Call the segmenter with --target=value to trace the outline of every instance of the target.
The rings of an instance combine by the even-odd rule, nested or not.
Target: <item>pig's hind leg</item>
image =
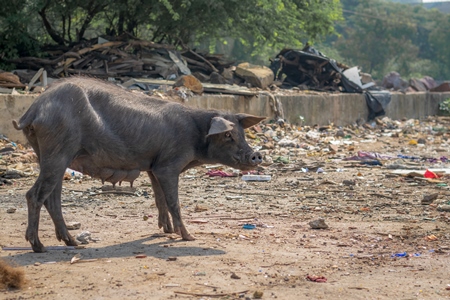
[[[43,204],[45,205],[54,222],[56,227],[57,235],[64,237],[64,234],[67,230],[64,222],[62,219],[61,205],[60,200],[63,175],[67,165],[61,162],[64,160],[53,156],[50,158],[46,158],[40,157],[40,166],[41,170],[37,180],[31,189],[26,194],[28,210],[28,224],[26,232],[26,238],[30,243],[34,252],[45,252],[45,249],[43,245],[40,241],[38,235],[40,212]]]
[[[166,202],[164,194],[158,181],[155,176],[151,172],[147,172],[152,183],[152,187],[155,195],[155,199],[156,205],[158,209],[158,227],[163,229],[165,233],[174,233],[174,230],[170,221],[168,208]]]
[[[44,203],[44,204],[52,219],[54,223],[56,236],[59,241],[63,240],[67,246],[76,246],[78,245],[74,238],[69,233],[62,214],[61,201],[62,181],[59,181],[53,191]]]

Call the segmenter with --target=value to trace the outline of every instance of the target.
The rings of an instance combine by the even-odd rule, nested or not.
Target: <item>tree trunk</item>
[[[44,26],[46,30],[54,41],[60,45],[64,45],[66,43],[65,42],[64,38],[59,35],[52,27],[50,23],[47,18],[46,13],[47,4],[46,6],[45,6],[38,12],[42,19]]]

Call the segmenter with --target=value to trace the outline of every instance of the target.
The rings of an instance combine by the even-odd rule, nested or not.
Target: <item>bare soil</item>
[[[93,240],[82,249],[68,250],[50,250],[45,253],[34,253],[30,250],[12,251],[5,247],[30,247],[24,238],[27,222],[25,194],[35,181],[33,176],[12,180],[13,184],[0,186],[0,257],[24,270],[26,282],[22,289],[0,289],[0,299],[255,299],[262,295],[262,299],[450,299],[450,213],[437,209],[450,201],[449,177],[445,176],[435,181],[394,175],[386,166],[372,166],[341,160],[363,150],[428,157],[449,156],[446,134],[436,135],[419,130],[390,137],[383,135],[387,130],[375,131],[351,137],[355,144],[339,144],[337,152],[309,150],[288,153],[290,164],[266,163],[260,173],[273,176],[270,182],[248,182],[239,177],[210,177],[205,173],[213,168],[199,167],[181,174],[179,191],[183,219],[197,239],[190,242],[184,241],[174,234],[164,234],[157,226],[157,212],[149,179],[142,174],[135,184],[136,190],[119,189],[114,193],[103,191],[101,182],[89,178],[65,180],[62,198],[64,216],[67,223],[80,222],[82,227],[71,231],[74,236],[88,230]],[[53,223],[43,208],[39,232],[45,246],[63,246],[55,237]],[[439,162],[394,160],[398,163],[422,170],[433,167],[442,168],[448,165]],[[312,229],[308,223],[321,217],[325,219],[328,229]],[[426,206],[421,203],[424,196],[439,193],[438,198]],[[322,149],[330,147],[321,135],[321,140],[307,142]],[[284,152],[276,149],[264,152],[274,160]],[[327,278],[325,282],[315,282],[307,279],[307,275]],[[426,140],[425,145],[416,145],[409,140],[422,137]],[[255,229],[243,229],[244,224],[256,225]],[[316,167],[320,167],[326,172],[317,174]]]

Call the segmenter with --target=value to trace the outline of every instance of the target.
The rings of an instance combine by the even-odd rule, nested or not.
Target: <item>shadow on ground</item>
[[[195,243],[181,240],[167,240],[167,236],[157,234],[155,235],[141,239],[109,246],[100,247],[96,247],[94,243],[87,244],[85,249],[67,250],[50,250],[44,253],[35,253],[31,251],[15,254],[4,258],[22,266],[30,265],[37,262],[41,263],[70,261],[74,255],[80,253],[82,259],[102,259],[134,257],[137,254],[144,254],[148,257],[152,257],[165,260],[171,257],[196,256],[207,256],[224,255],[226,252],[222,250],[213,249],[206,247],[204,248],[196,246],[187,246],[184,244]]]

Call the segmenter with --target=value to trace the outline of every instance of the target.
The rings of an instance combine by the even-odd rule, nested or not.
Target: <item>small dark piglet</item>
[[[40,173],[34,185],[26,194],[28,209],[28,225],[25,236],[36,253],[46,251],[38,236],[38,230],[41,207],[45,206],[55,225],[57,238],[72,246],[77,244],[68,231],[62,214],[61,203],[62,178],[67,167],[113,184],[124,181],[132,183],[139,175],[141,171],[147,172],[152,184],[159,213],[158,226],[168,233],[177,232],[185,240],[195,240],[182,222],[178,195],[178,182],[180,173],[190,168],[204,164],[219,163],[246,171],[255,168],[262,160],[261,154],[252,150],[245,140],[244,129],[256,124],[265,118],[244,114],[233,114],[212,110],[193,109],[177,103],[156,99],[124,90],[112,84],[100,80],[75,77],[58,81],[39,97],[35,101],[18,122],[12,121],[15,128],[23,131],[27,139],[37,154],[40,165]],[[169,212],[172,217],[172,225],[169,216]]]

